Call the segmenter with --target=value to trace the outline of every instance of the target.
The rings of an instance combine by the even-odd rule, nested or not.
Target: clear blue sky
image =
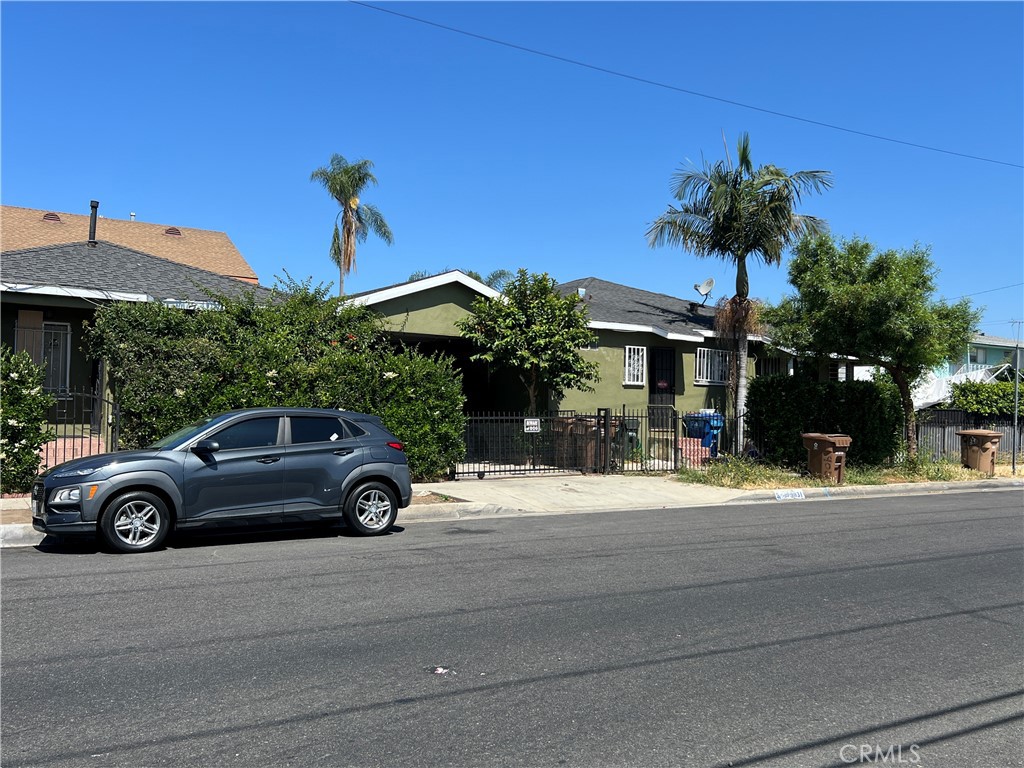
[[[640,82],[530,53],[351,3],[2,3],[2,199],[5,204],[87,214],[90,199],[98,199],[105,216],[225,231],[267,285],[283,272],[324,283],[337,279],[327,255],[337,205],[308,176],[335,153],[372,160],[380,183],[363,197],[381,209],[396,236],[391,248],[371,238],[357,250],[357,270],[345,282],[350,294],[404,280],[416,270],[526,268],[563,281],[591,276],[691,299],[694,283],[715,277],[714,300],[733,291],[734,271],[724,263],[646,244],[643,232],[668,203],[670,175],[688,160],[723,157],[723,131],[732,153],[740,131],[750,132],[754,162],[834,172],[835,189],[806,201],[801,210],[825,218],[837,236],[861,235],[884,249],[929,244],[939,270],[938,295],[952,299],[968,294],[985,309],[982,332],[1013,337],[1024,315],[1024,3],[379,3],[384,9],[668,86]],[[861,136],[671,90],[688,90],[857,131],[999,161],[985,162]],[[775,301],[789,289],[785,267],[752,269],[751,295]]]

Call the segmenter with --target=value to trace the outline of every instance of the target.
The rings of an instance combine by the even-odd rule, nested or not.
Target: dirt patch
[[[411,505],[430,504],[453,503],[464,501],[446,494],[441,494],[430,492],[424,492],[419,494],[414,494],[411,501]]]

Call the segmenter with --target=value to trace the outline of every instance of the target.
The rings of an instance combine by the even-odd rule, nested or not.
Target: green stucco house
[[[564,283],[557,288],[564,294],[576,294],[587,309],[591,327],[599,341],[581,353],[599,364],[601,379],[593,392],[568,391],[560,402],[549,402],[550,410],[592,413],[599,407],[639,411],[652,406],[668,406],[680,413],[711,408],[727,413],[728,362],[732,354],[730,341],[718,338],[713,329],[714,309],[694,302],[589,277]],[[479,296],[496,297],[500,293],[457,270],[356,295],[349,300],[375,308],[395,335],[427,352],[442,351],[455,357],[463,371],[468,412],[522,410],[526,400],[517,378],[469,359],[475,350],[460,335],[455,322],[469,314],[472,301]],[[761,337],[751,338],[750,375],[784,374],[791,370],[790,358],[768,352]]]

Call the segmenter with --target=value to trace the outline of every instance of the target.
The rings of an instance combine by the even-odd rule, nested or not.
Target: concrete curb
[[[862,498],[869,498],[983,490],[999,490],[1016,487],[1024,489],[1024,479],[999,479],[952,483],[948,482],[910,483],[879,485],[817,487],[746,492],[741,496],[724,503],[731,504]]]
[[[5,524],[0,526],[0,547],[29,547],[38,545],[45,538],[45,534],[35,531],[31,524]]]

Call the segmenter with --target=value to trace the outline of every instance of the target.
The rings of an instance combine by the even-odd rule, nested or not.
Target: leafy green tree
[[[588,328],[587,311],[575,293],[563,296],[556,289],[556,281],[546,274],[531,274],[521,268],[505,286],[503,294],[492,299],[478,297],[471,306],[471,315],[458,322],[462,335],[476,344],[482,351],[472,356],[473,360],[483,360],[516,372],[527,391],[530,414],[536,414],[538,398],[545,388],[555,399],[561,399],[566,389],[593,391],[591,383],[599,380],[597,363],[585,361],[579,350],[596,341],[596,335]]]
[[[360,201],[360,196],[369,184],[377,185],[377,180],[372,172],[373,162],[363,159],[350,164],[342,155],[333,154],[328,166],[316,169],[311,175],[311,181],[319,181],[341,208],[336,217],[329,256],[339,268],[338,296],[344,295],[344,278],[355,266],[356,242],[364,242],[371,231],[389,245],[393,243],[393,235],[382,214],[373,206]]]
[[[733,262],[737,270],[735,295],[723,309],[727,329],[738,342],[734,380],[736,413],[743,416],[746,408],[748,340],[756,315],[749,297],[747,259],[753,257],[769,265],[780,265],[784,250],[806,233],[819,233],[827,230],[824,221],[811,216],[796,214],[795,209],[805,194],[822,192],[832,186],[831,173],[821,170],[799,171],[792,174],[774,165],[753,166],[748,133],[739,137],[736,165],[727,154],[726,161],[679,168],[672,178],[671,192],[680,205],[672,205],[652,223],[646,234],[650,247],[678,246],[700,257],[714,257]],[[743,446],[743,419],[738,422],[737,445]]]
[[[806,356],[846,355],[882,369],[890,375],[899,392],[903,414],[908,458],[916,459],[916,416],[911,394],[913,385],[924,373],[945,362],[958,359],[976,327],[980,313],[965,299],[954,304],[933,300],[936,271],[927,248],[916,245],[909,250],[876,252],[873,245],[857,238],[837,244],[830,236],[807,237],[798,244],[789,268],[789,281],[798,294],[784,298],[779,305],[764,310],[774,343]]]

